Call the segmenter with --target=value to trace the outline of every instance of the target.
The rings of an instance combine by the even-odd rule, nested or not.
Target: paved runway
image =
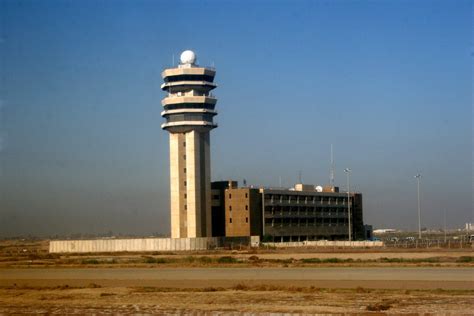
[[[12,269],[0,269],[0,285],[9,286],[13,284],[44,285],[56,285],[60,284],[81,285],[93,282],[106,286],[162,286],[185,287],[220,286],[228,286],[240,283],[253,284],[257,283],[274,284],[284,284],[290,286],[351,287],[360,286],[378,288],[445,288],[474,289],[474,268],[427,268],[423,267],[381,268],[374,267],[370,268],[332,267],[330,268],[92,268],[78,269],[74,268]]]

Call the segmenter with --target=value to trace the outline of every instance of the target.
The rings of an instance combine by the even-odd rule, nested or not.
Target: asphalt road
[[[284,284],[290,286],[348,287],[361,286],[375,288],[421,288],[474,289],[474,268],[444,268],[440,267],[432,268],[421,267],[383,268],[353,268],[349,267],[339,268],[328,268],[108,268],[92,268],[78,269],[74,268],[14,269],[0,269],[0,286],[22,285],[51,285],[68,284],[72,286],[88,284],[92,282],[106,286],[162,286],[185,287],[222,286],[234,285],[238,283],[253,284],[257,283],[274,284]]]

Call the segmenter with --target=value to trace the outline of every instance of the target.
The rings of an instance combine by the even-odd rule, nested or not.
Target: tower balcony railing
[[[170,66],[166,66],[162,67],[162,72],[171,69],[180,68],[179,66],[182,64],[178,63],[177,65],[175,64],[171,65],[171,68]],[[187,67],[190,68],[202,68],[214,71],[216,71],[216,68],[213,66],[201,66],[195,65],[192,67]],[[180,67],[183,68],[185,67]]]
[[[185,126],[192,127],[207,127],[212,129],[218,127],[218,123],[216,122],[202,121],[177,121],[175,122],[167,122],[162,124],[161,127],[163,129],[175,127],[181,127]]]
[[[168,92],[167,98],[185,97],[194,97],[201,96],[205,97],[214,98],[215,100],[216,96],[215,95],[211,93],[207,93],[199,94],[194,92],[186,94],[180,93],[182,92],[170,93]]]

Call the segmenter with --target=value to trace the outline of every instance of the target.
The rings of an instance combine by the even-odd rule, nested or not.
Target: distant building
[[[388,228],[389,229],[379,229],[373,230],[373,233],[376,234],[393,233],[397,232],[397,230],[396,229],[392,229]]]
[[[234,237],[240,236],[259,235],[263,240],[279,242],[314,240],[347,240],[349,232],[348,217],[347,193],[340,193],[337,187],[316,188],[312,185],[297,184],[293,189],[246,188],[238,188],[235,182],[213,182],[213,215],[220,219],[218,224],[221,228],[213,227],[213,235],[218,236],[223,233],[222,224],[222,217],[225,217],[225,236]],[[366,239],[367,233],[363,223],[362,208],[362,195],[358,193],[350,193],[352,237],[353,241]]]

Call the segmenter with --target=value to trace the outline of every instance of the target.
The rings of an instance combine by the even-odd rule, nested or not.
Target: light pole
[[[346,173],[347,177],[347,193],[348,211],[348,229],[349,241],[352,241],[352,236],[351,217],[350,198],[350,182],[349,178],[351,171],[351,169],[349,168],[345,168],[344,171]]]
[[[420,198],[420,181],[422,177],[422,175],[420,174],[418,174],[414,176],[417,180],[417,189],[418,207],[418,231],[419,239],[421,239],[421,217]]]
[[[446,243],[447,238],[447,234],[446,229],[447,231],[446,220],[446,209],[444,209],[444,243]]]

